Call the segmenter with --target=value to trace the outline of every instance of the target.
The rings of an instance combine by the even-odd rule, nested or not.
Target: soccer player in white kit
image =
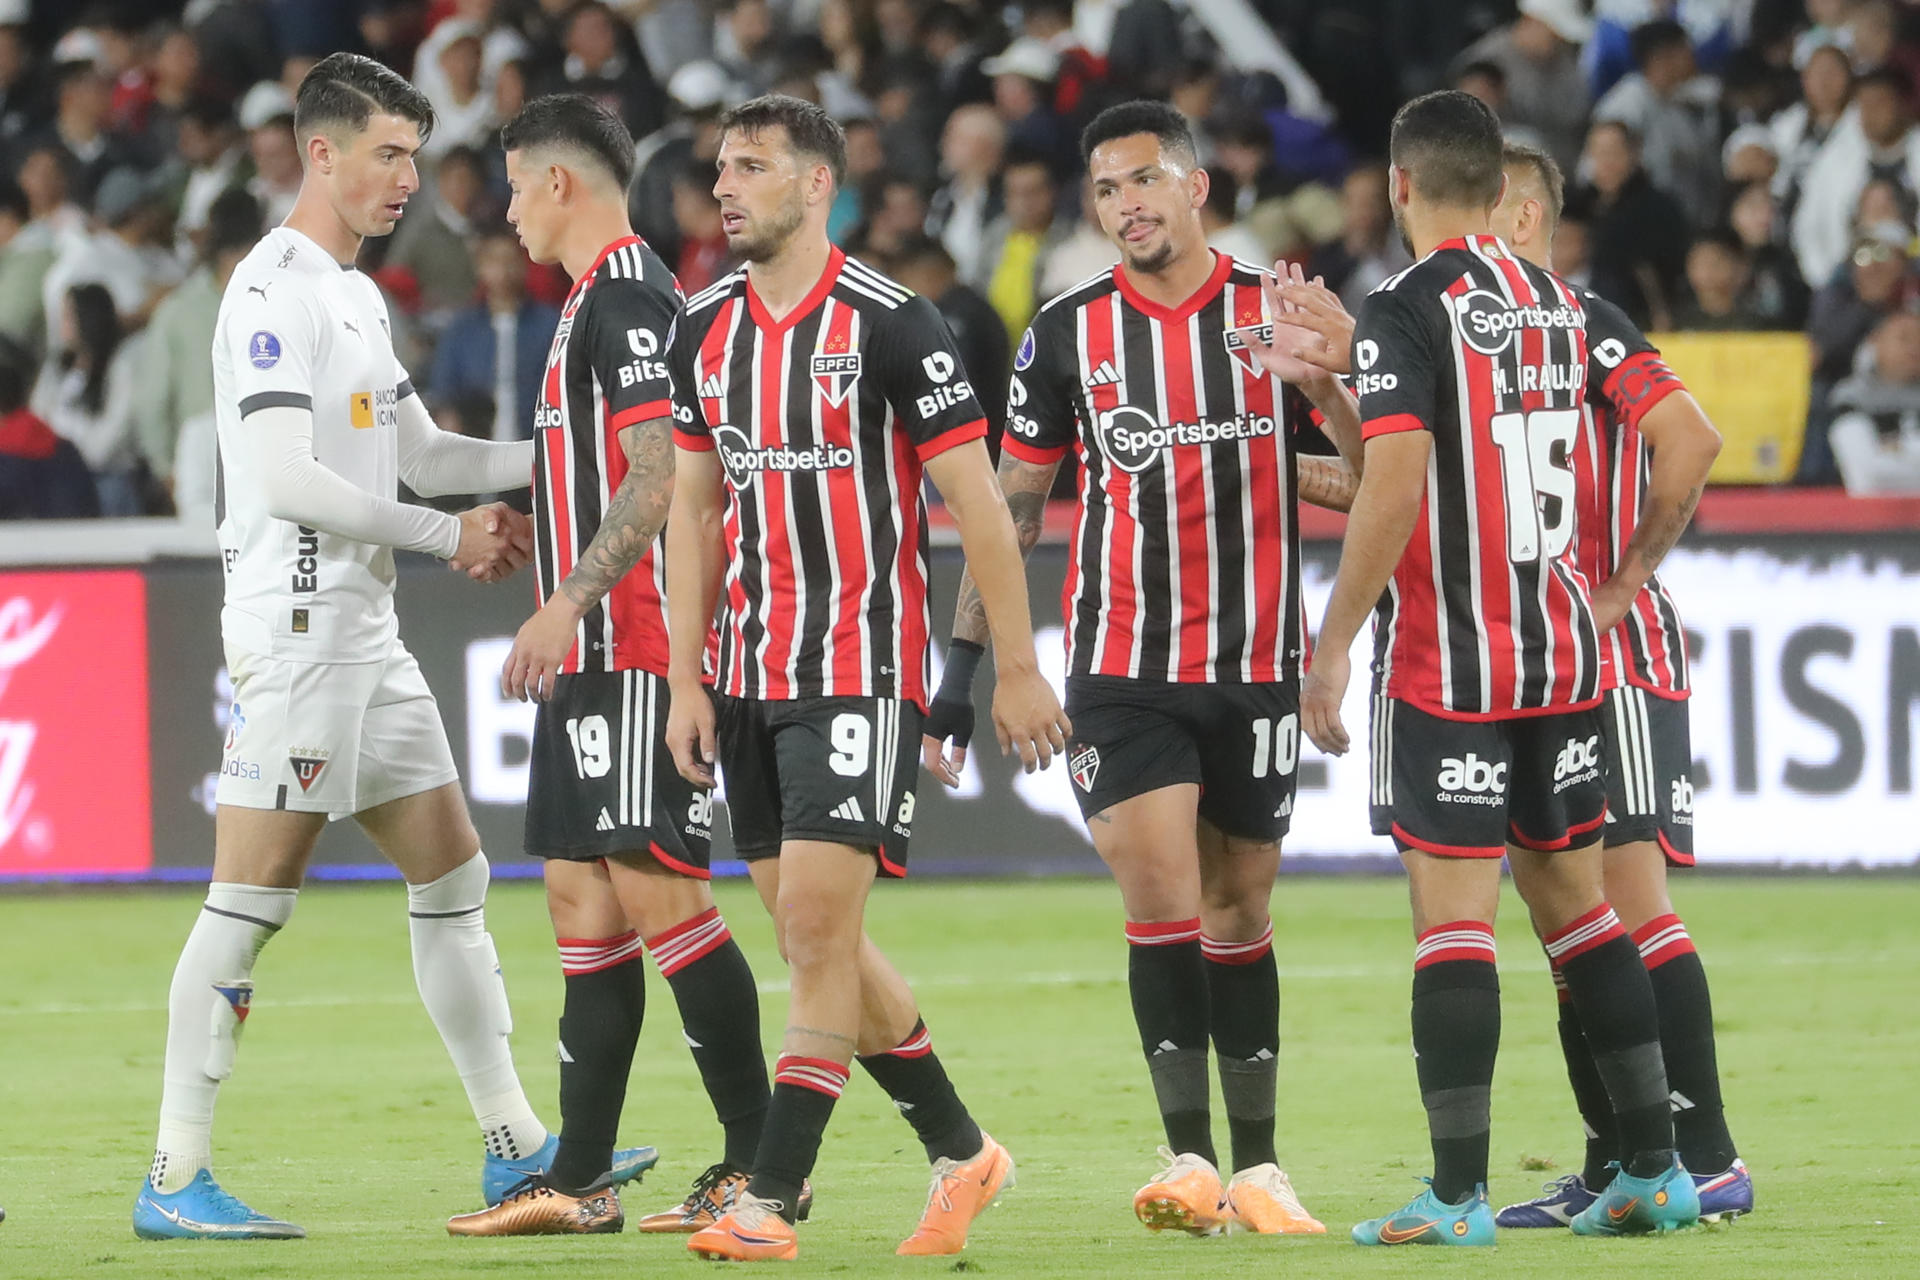
[[[132,1218],[140,1238],[289,1238],[302,1229],[252,1211],[211,1178],[211,1123],[218,1084],[231,1073],[237,1036],[249,1012],[255,958],[290,917],[315,842],[328,819],[352,815],[406,879],[415,974],[422,998],[456,1065],[485,1136],[488,1198],[550,1161],[554,1144],[525,1099],[510,1056],[508,1002],[483,914],[489,867],[466,809],[436,703],[396,630],[393,548],[435,554],[483,581],[506,576],[529,558],[531,524],[500,504],[452,515],[396,501],[398,479],[422,495],[525,488],[531,476],[532,444],[479,442],[438,430],[394,355],[384,303],[375,285],[353,266],[364,237],[390,234],[419,181],[413,159],[433,122],[428,100],[397,74],[368,58],[336,53],[314,66],[297,93],[295,124],[306,168],[301,191],[287,222],[269,232],[234,272],[221,303],[212,352],[221,474],[217,513],[226,580],[222,632],[236,697],[218,785],[213,883],[173,974],[158,1144]]]

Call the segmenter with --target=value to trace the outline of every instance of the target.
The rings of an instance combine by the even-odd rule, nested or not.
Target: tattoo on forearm
[[[1637,563],[1650,574],[1654,572],[1687,527],[1703,493],[1703,486],[1696,485],[1673,510],[1661,514],[1642,530],[1638,530],[1630,541],[1623,562]]]
[[[1325,508],[1343,512],[1350,511],[1358,487],[1358,478],[1350,467],[1341,459],[1312,455],[1300,455],[1297,459],[1298,494],[1301,501]]]
[[[1042,466],[1003,456],[998,474],[1022,557],[1026,557],[1037,543],[1043,530],[1046,503],[1058,465]],[[970,569],[964,574],[957,603],[953,635],[957,638],[984,645],[991,637],[985,604]]]
[[[621,436],[630,467],[610,499],[593,539],[559,589],[581,609],[597,604],[643,556],[659,535],[670,507],[675,458],[668,419],[654,419],[630,429]]]

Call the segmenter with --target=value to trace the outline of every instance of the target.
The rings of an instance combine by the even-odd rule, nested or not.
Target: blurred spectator
[[[1237,221],[1235,211],[1237,182],[1230,172],[1221,170],[1210,175],[1210,189],[1201,210],[1201,219],[1210,247],[1223,254],[1237,258],[1258,268],[1270,268],[1273,260],[1267,256],[1264,244],[1244,225]]]
[[[1042,301],[1040,284],[1048,255],[1073,229],[1057,216],[1057,192],[1051,169],[1040,155],[1017,154],[1010,158],[1003,175],[1005,210],[985,232],[981,260],[985,271],[983,291],[1001,318],[1012,342],[1017,342]]]
[[[212,370],[206,354],[211,350],[221,298],[233,271],[261,237],[262,227],[258,201],[238,188],[220,195],[209,212],[204,256],[199,266],[157,306],[140,344],[137,371],[138,396],[132,413],[139,447],[155,477],[181,513],[210,511],[214,500],[215,445]]]
[[[39,109],[42,92],[37,68],[31,56],[26,25],[29,15],[28,0],[0,0],[0,155],[12,156],[14,147]]]
[[[884,174],[874,186],[867,219],[856,236],[864,260],[871,262],[886,262],[898,257],[908,243],[924,234],[929,209],[927,198],[919,186],[907,178]]]
[[[120,83],[126,94],[116,93],[115,126],[139,141],[147,156],[164,156],[174,152],[181,119],[195,97],[200,77],[199,47],[191,34],[180,28],[167,25],[147,38],[150,49],[142,64],[131,67]]]
[[[492,406],[492,418],[467,421],[467,433],[497,440],[527,439],[532,435],[534,409],[560,313],[554,308],[526,296],[526,259],[515,236],[505,231],[492,231],[483,238],[474,253],[480,285],[480,301],[455,315],[438,344],[428,383],[438,405],[469,397],[486,397]]]
[[[1389,277],[1413,262],[1394,224],[1388,193],[1388,169],[1384,160],[1360,163],[1346,176],[1341,193],[1341,225],[1339,237],[1312,256],[1311,267],[1341,298],[1348,310],[1356,312],[1367,294]]]
[[[251,86],[278,73],[282,65],[269,7],[255,0],[203,0],[192,5],[185,21],[198,42],[203,76],[211,91],[235,99]]]
[[[1729,218],[1731,229],[1741,242],[1752,276],[1747,293],[1747,304],[1767,328],[1798,329],[1805,323],[1808,293],[1792,253],[1777,238],[1779,223],[1776,200],[1766,184],[1755,182],[1742,189],[1731,204]]]
[[[720,21],[716,30],[715,57],[748,97],[767,92],[781,73],[775,16],[768,0],[724,0],[720,7]]]
[[[1040,296],[1043,302],[1095,275],[1108,270],[1121,259],[1118,247],[1102,228],[1093,196],[1091,180],[1082,179],[1079,204],[1080,215],[1071,233],[1049,253],[1040,281]]]
[[[510,0],[452,0],[451,11],[427,32],[414,55],[412,80],[436,107],[454,94],[441,55],[448,45],[476,33],[480,42],[480,84],[483,93],[494,94],[502,67],[525,59],[531,51],[523,35],[504,19]]]
[[[37,357],[45,347],[43,283],[57,256],[57,248],[43,228],[34,224],[26,195],[15,185],[0,186],[0,333],[13,345]]]
[[[1533,131],[1565,171],[1571,171],[1580,153],[1591,100],[1579,63],[1580,49],[1591,33],[1592,23],[1579,0],[1521,0],[1519,17],[1469,46],[1455,61],[1456,77],[1468,64],[1485,63],[1498,67],[1505,79],[1505,104],[1500,114],[1503,123]]]
[[[438,45],[435,57],[439,71],[437,96],[430,98],[436,116],[432,132],[420,150],[427,158],[438,158],[456,147],[485,148],[493,144],[500,121],[495,115],[495,97],[484,75],[482,31],[479,24],[460,19],[449,19],[436,28],[436,34],[452,29]]]
[[[938,241],[920,234],[906,241],[886,265],[891,275],[902,284],[934,302],[952,332],[969,380],[985,411],[989,426],[989,447],[997,459],[999,438],[1004,428],[1010,348],[1003,321],[990,303],[977,291],[960,281],[952,257]]]
[[[1061,63],[1058,54],[1042,41],[1024,35],[1011,43],[1003,52],[982,62],[982,70],[992,78],[994,107],[1006,127],[1007,145],[1038,155],[1056,176],[1075,169],[1078,158],[1066,124],[1053,109],[1053,85]]]
[[[1570,283],[1583,288],[1592,288],[1592,213],[1590,197],[1581,190],[1569,191],[1552,243],[1553,270]]]
[[[542,92],[580,92],[595,98],[620,115],[636,138],[645,135],[662,125],[665,117],[665,97],[642,57],[631,33],[601,0],[584,0],[569,10],[563,24],[564,59],[542,87]],[[765,0],[738,0],[743,4],[758,4]]]
[[[54,357],[40,375],[31,399],[32,410],[58,434],[75,445],[94,477],[102,514],[111,518],[146,514],[147,468],[137,449],[133,426],[134,401],[137,394],[136,345],[125,340],[112,295],[97,282],[74,285],[61,301],[53,331],[56,336]]]
[[[16,360],[0,358],[0,519],[74,519],[100,516],[100,502],[92,476],[78,450],[26,406],[26,380]]]
[[[1674,328],[1685,331],[1749,331],[1768,327],[1747,304],[1746,297],[1750,281],[1749,265],[1739,239],[1728,230],[1697,235],[1688,252],[1685,266],[1690,295],[1676,314]]]
[[[1242,115],[1222,122],[1215,130],[1215,160],[1212,169],[1226,171],[1235,180],[1235,220],[1245,225],[1264,245],[1263,261],[1303,254],[1342,235],[1342,199],[1318,181],[1305,180],[1283,171],[1277,162],[1273,129],[1263,117]],[[1379,177],[1383,193],[1385,169],[1382,165]]]
[[[674,206],[674,186],[691,167],[703,167],[711,185],[721,137],[716,124],[721,113],[736,100],[739,91],[719,64],[707,60],[679,67],[669,80],[668,93],[678,109],[673,120],[638,142],[635,178],[629,193],[629,214],[634,228],[668,263],[676,262],[681,252]]]
[[[53,121],[31,145],[55,146],[66,169],[69,187],[74,199],[83,205],[90,205],[96,188],[107,173],[116,168],[139,165],[145,158],[127,139],[109,130],[110,84],[90,61],[63,64],[57,71],[57,110]]]
[[[1916,75],[1920,75],[1920,50],[1900,34],[1900,19],[1891,0],[1856,0],[1848,12],[1846,25],[1850,53],[1855,67],[1862,72],[1886,69],[1897,71],[1908,85],[1908,107],[1910,113],[1920,108],[1913,95]]]
[[[1780,111],[1767,123],[1774,136],[1774,149],[1780,165],[1774,181],[1787,218],[1791,219],[1806,175],[1817,154],[1839,124],[1853,95],[1853,72],[1845,52],[1832,44],[1814,49],[1799,74],[1801,98]]]
[[[1707,225],[1718,215],[1721,167],[1718,81],[1698,73],[1693,46],[1686,30],[1676,22],[1666,20],[1644,23],[1632,32],[1632,51],[1639,70],[1621,79],[1594,107],[1595,122],[1619,122],[1631,128],[1640,140],[1640,160],[1654,184],[1678,200],[1695,225]]]
[[[967,13],[949,0],[937,0],[927,7],[920,24],[921,48],[935,67],[935,89],[938,95],[941,115],[945,117],[961,104],[990,101],[992,91],[990,81],[981,69],[984,54]]]
[[[1815,349],[1814,381],[1829,387],[1850,374],[1859,346],[1881,319],[1916,300],[1916,282],[1910,266],[1911,231],[1900,223],[1884,222],[1869,227],[1853,244],[1848,269],[1813,295],[1807,329]]]
[[[1106,61],[1084,47],[1074,27],[1075,0],[1028,0],[1020,6],[1023,38],[1038,41],[1055,55],[1057,62],[1052,80],[1053,88],[1052,107],[1058,115],[1068,120],[1086,121],[1103,105],[1102,85],[1107,73]]]
[[[459,146],[442,156],[434,172],[432,197],[423,207],[410,208],[398,227],[381,273],[382,283],[402,297],[413,296],[427,326],[436,331],[450,318],[453,310],[470,302],[478,281],[470,245],[484,190],[483,160],[474,149]]]
[[[175,220],[176,246],[183,258],[195,257],[214,201],[227,190],[245,190],[245,150],[230,111],[218,101],[202,98],[190,103],[182,114],[177,131],[176,156],[167,179],[172,202],[179,211]]]
[[[1886,318],[1876,327],[1863,354],[1860,371],[1837,387],[1832,398],[1838,412],[1828,433],[1832,454],[1848,492],[1853,495],[1920,494],[1920,316],[1901,311]]]
[[[1163,94],[1170,88],[1185,52],[1185,42],[1179,38],[1182,14],[1167,0],[1119,0],[1104,10],[1111,15],[1112,27],[1105,51],[1111,82],[1148,97]]]
[[[285,221],[298,195],[303,175],[302,160],[293,128],[293,98],[278,82],[262,81],[247,92],[238,110],[239,123],[246,132],[249,155],[255,171],[247,189],[261,203],[265,223],[271,227]]]
[[[844,247],[850,234],[864,222],[870,185],[876,184],[885,161],[878,128],[871,119],[859,118],[843,122],[846,144],[845,176],[837,191],[829,214],[828,235],[833,242]]]
[[[1639,141],[1629,127],[1617,122],[1597,123],[1589,133],[1585,162],[1592,219],[1592,288],[1624,310],[1643,329],[1665,329],[1672,325],[1689,240],[1688,223],[1683,210],[1670,195],[1656,187],[1639,161]]]
[[[1792,225],[1792,241],[1804,279],[1815,286],[1826,283],[1843,263],[1855,224],[1854,217],[1864,188],[1877,178],[1893,182],[1901,193],[1910,219],[1916,193],[1920,191],[1920,132],[1916,132],[1907,103],[1906,79],[1896,71],[1882,70],[1863,75],[1855,86],[1853,110],[1843,118],[1808,168]]]
[[[1750,123],[1737,126],[1728,136],[1720,151],[1722,167],[1723,190],[1736,192],[1753,183],[1770,184],[1778,173],[1779,162],[1772,134],[1763,124]]]
[[[947,179],[930,197],[927,231],[941,240],[955,262],[962,279],[977,283],[993,265],[983,261],[983,243],[986,229],[1001,213],[1001,197],[998,181],[1007,146],[1007,131],[997,112],[985,105],[969,105],[957,109],[945,124],[940,147],[942,171]]]
[[[1214,60],[1206,57],[1188,58],[1174,75],[1169,102],[1187,118],[1194,138],[1197,158],[1202,168],[1214,168],[1217,153],[1211,125],[1220,112],[1221,92],[1221,72]]]
[[[164,238],[168,210],[154,180],[131,168],[114,169],[100,184],[90,235],[68,240],[43,283],[43,302],[48,316],[57,314],[61,300],[76,284],[91,283],[103,284],[113,298],[123,328],[129,332],[145,325],[159,299],[181,279],[181,267]]]
[[[696,61],[708,61],[714,57],[715,25],[707,0],[621,0],[615,8],[631,20],[643,55],[650,67],[663,70],[682,67]],[[497,7],[505,8],[505,0],[493,0]]]
[[[695,161],[675,177],[672,188],[674,217],[679,251],[672,261],[674,272],[683,292],[689,296],[707,287],[730,270],[732,263],[730,251],[723,227],[719,202],[713,194],[714,172],[710,165]]]

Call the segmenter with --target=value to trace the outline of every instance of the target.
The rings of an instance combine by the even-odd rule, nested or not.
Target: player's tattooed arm
[[[1343,512],[1349,512],[1360,478],[1345,461],[1339,458],[1303,454],[1296,457],[1296,468],[1299,500],[1328,509]]]
[[[998,469],[998,480],[1013,522],[1022,558],[1028,556],[1040,538],[1043,529],[1046,503],[1058,469],[1058,463],[1040,464],[1023,461],[1003,452]],[[970,570],[963,575],[952,634],[954,638],[986,646],[991,638],[985,605]]]
[[[628,471],[609,500],[603,519],[585,552],[559,588],[581,611],[592,608],[638,563],[663,529],[672,500],[675,458],[670,418],[655,418],[621,431],[620,440],[628,461]]]
[[[1639,417],[1638,429],[1651,449],[1651,462],[1639,518],[1613,574],[1592,591],[1594,622],[1604,634],[1624,619],[1634,599],[1689,525],[1722,442],[1719,434],[1693,397],[1683,390],[1672,390]]]

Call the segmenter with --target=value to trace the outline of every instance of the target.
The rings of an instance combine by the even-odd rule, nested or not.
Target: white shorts
[[[216,791],[217,804],[324,814],[339,818],[458,780],[439,710],[413,656],[397,640],[387,660],[370,663],[313,663],[263,657],[227,644],[226,652],[235,698]]]

